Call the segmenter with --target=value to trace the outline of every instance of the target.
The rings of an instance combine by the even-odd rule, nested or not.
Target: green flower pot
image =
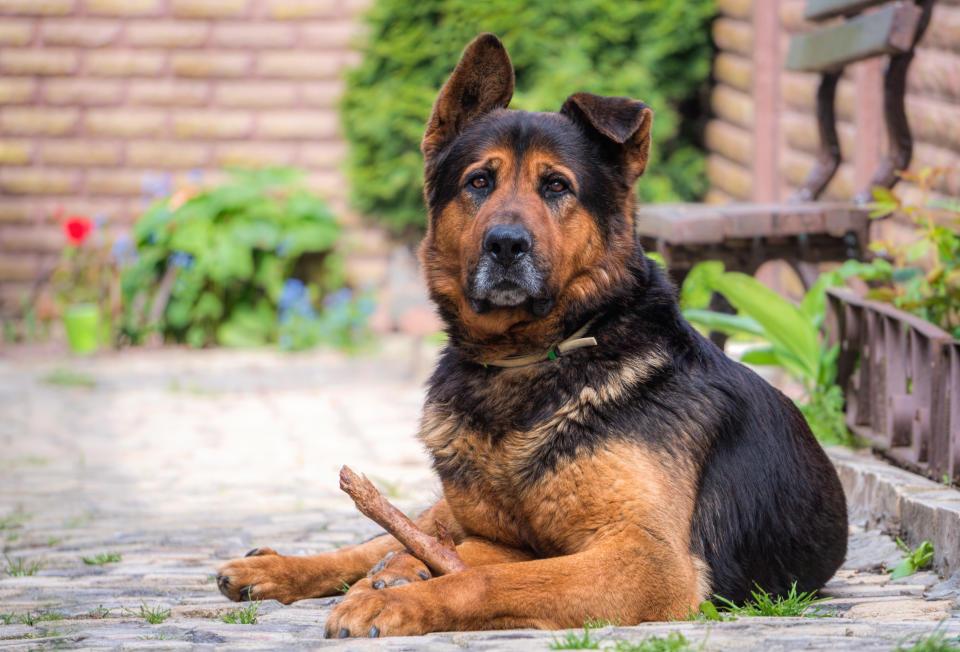
[[[100,311],[97,305],[90,303],[69,306],[63,315],[63,322],[65,327],[69,345],[72,352],[84,355],[93,353],[97,350],[101,335],[101,318]]]

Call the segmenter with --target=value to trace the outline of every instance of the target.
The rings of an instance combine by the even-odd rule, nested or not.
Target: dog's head
[[[633,232],[634,186],[647,164],[653,111],[637,100],[576,93],[567,99],[557,114],[506,110],[513,93],[514,72],[506,50],[495,36],[483,33],[470,44],[436,100],[422,144],[430,225],[420,252],[431,294],[455,333],[479,345],[502,341],[507,350],[550,345],[574,311],[585,314],[627,283],[627,266],[637,247]]]

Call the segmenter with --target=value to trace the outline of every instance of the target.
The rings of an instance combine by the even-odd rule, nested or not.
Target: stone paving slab
[[[360,650],[545,649],[563,633],[526,631],[450,633],[411,638],[323,641],[323,623],[336,598],[303,601],[294,605],[261,604],[257,625],[229,625],[219,619],[239,607],[220,596],[212,577],[218,563],[258,545],[270,545],[284,554],[313,554],[361,541],[378,531],[337,488],[337,470],[344,462],[369,475],[401,509],[411,512],[429,504],[440,491],[413,436],[422,399],[423,350],[404,339],[388,339],[378,354],[355,358],[329,353],[282,355],[268,352],[184,351],[131,352],[81,360],[11,357],[0,359],[0,547],[12,563],[42,564],[36,574],[16,578],[0,573],[0,619],[0,650],[46,647],[132,649],[228,648],[233,649],[290,649],[328,646]],[[652,623],[637,627],[607,627],[591,634],[605,646],[679,631],[696,647],[706,638],[705,649],[794,649],[891,650],[899,643],[940,629],[950,636],[960,636],[960,576],[948,581],[929,571],[891,582],[884,572],[902,557],[892,540],[861,515],[852,521],[848,561],[823,592],[831,618],[755,619],[718,623]],[[169,618],[151,626],[140,615],[140,607],[170,609]],[[116,552],[122,560],[100,566],[86,565],[81,558]],[[60,620],[40,620],[37,614],[60,615]]]

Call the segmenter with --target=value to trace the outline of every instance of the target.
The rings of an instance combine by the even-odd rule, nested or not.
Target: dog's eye
[[[486,189],[489,185],[489,180],[486,175],[481,174],[474,177],[468,182],[471,187],[478,189]]]
[[[558,177],[549,180],[545,187],[549,192],[558,194],[566,191],[570,188],[564,179]]]

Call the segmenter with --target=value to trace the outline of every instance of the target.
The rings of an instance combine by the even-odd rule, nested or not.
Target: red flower
[[[92,231],[93,227],[93,223],[91,219],[83,216],[69,216],[63,223],[63,227],[65,235],[70,244],[77,246],[81,245]]]

